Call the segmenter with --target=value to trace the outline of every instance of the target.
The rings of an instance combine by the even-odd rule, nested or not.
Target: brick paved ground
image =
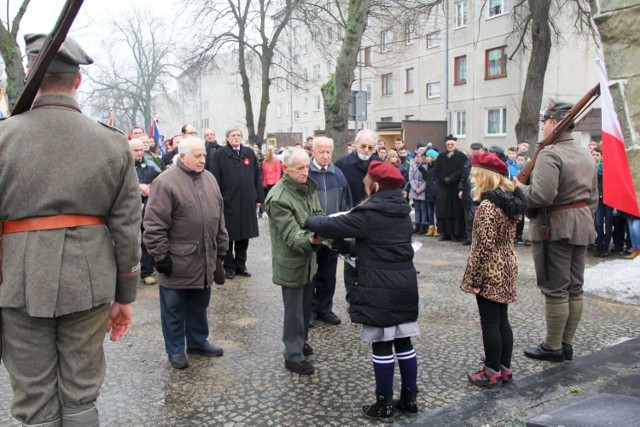
[[[224,357],[211,359],[193,356],[188,369],[176,372],[167,362],[160,328],[157,287],[140,285],[133,330],[119,343],[105,342],[108,365],[107,377],[98,402],[102,425],[111,426],[137,425],[156,426],[217,425],[224,426],[361,426],[374,425],[360,416],[360,405],[373,402],[374,383],[369,347],[360,341],[360,328],[348,322],[340,272],[334,310],[345,321],[339,326],[321,325],[311,330],[311,341],[316,353],[310,358],[316,369],[315,376],[303,377],[284,371],[281,342],[282,302],[280,288],[271,283],[270,249],[267,218],[260,220],[262,237],[251,240],[248,266],[254,277],[236,279],[214,288],[209,315],[213,341],[226,349]],[[422,335],[414,341],[418,356],[420,393],[418,399],[422,415],[481,391],[466,382],[466,371],[479,367],[483,355],[479,322],[474,298],[459,291],[459,285],[466,263],[468,248],[457,243],[439,242],[432,238],[418,237],[426,244],[416,256],[421,298],[420,324]],[[513,367],[516,379],[548,369],[551,363],[530,361],[522,356],[521,348],[540,342],[544,335],[543,299],[535,286],[530,247],[518,246],[520,264],[519,302],[509,307],[515,339]],[[623,338],[640,336],[640,306],[623,304],[587,294],[585,313],[575,343],[577,357],[605,348]],[[8,413],[11,393],[7,372],[0,365],[0,426],[16,425]],[[631,260],[629,274],[639,274],[640,263]],[[408,419],[398,418],[398,425],[408,424]],[[399,387],[399,372],[396,372],[396,391]],[[601,262],[590,257],[589,264]]]

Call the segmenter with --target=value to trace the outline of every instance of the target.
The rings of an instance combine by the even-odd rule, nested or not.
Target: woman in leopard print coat
[[[507,166],[497,157],[489,152],[475,155],[472,159],[471,179],[473,200],[480,203],[474,217],[472,243],[468,262],[461,286],[462,291],[475,294],[480,315],[485,353],[485,364],[479,372],[467,375],[472,384],[485,387],[494,387],[511,379],[511,359],[513,344],[513,336],[508,317],[508,304],[516,302],[517,260],[514,245],[516,225],[522,217],[526,206],[520,191],[504,176],[507,172]]]

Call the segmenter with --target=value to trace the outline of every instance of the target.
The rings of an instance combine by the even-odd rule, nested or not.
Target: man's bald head
[[[144,145],[143,141],[137,138],[132,138],[129,142],[130,149],[134,158],[135,162],[140,162],[142,159],[144,151]]]

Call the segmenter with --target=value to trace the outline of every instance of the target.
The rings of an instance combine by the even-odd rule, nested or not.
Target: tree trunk
[[[551,30],[549,25],[551,0],[528,0],[531,15],[532,47],[528,67],[526,80],[521,102],[520,116],[515,128],[516,135],[518,142],[529,141],[532,149],[538,140],[539,128],[539,115],[541,108],[544,81],[551,48]]]
[[[351,95],[351,88],[355,78],[355,74],[362,37],[365,29],[368,12],[371,6],[371,0],[349,0],[347,25],[339,54],[335,71],[328,82],[323,85],[321,89],[323,96],[325,119],[325,128],[326,136],[333,139],[336,155],[343,153],[346,148],[349,116],[348,112]]]

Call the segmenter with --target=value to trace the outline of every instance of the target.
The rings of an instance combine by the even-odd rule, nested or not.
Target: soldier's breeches
[[[105,336],[105,325],[110,304],[104,304],[93,309],[54,318],[33,318],[20,309],[3,308],[1,312],[3,327],[3,361],[9,374],[14,395],[11,404],[11,414],[25,425],[38,424],[56,426],[93,425],[92,419],[97,426],[97,412],[94,405],[104,378],[106,368],[103,350],[103,340]]]
[[[545,260],[542,242],[536,241],[533,242],[532,251],[537,281],[537,285],[545,296],[568,298],[571,295],[575,295],[582,294],[583,290],[586,250],[586,246],[572,245],[565,240],[547,241],[549,281],[545,277]]]

